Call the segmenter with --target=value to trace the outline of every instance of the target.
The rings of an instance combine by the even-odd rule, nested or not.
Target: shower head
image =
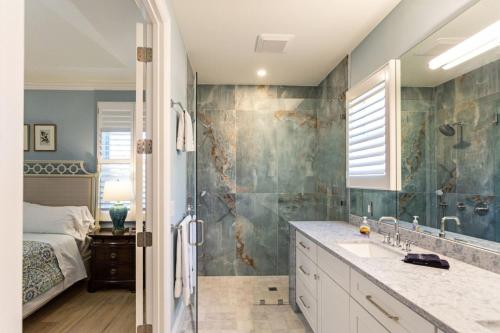
[[[443,135],[448,136],[452,136],[455,134],[455,130],[452,125],[448,124],[444,124],[439,126],[439,130]]]

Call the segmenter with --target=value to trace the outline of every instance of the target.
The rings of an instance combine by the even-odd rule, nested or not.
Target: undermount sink
[[[490,331],[496,333],[500,333],[500,320],[496,321],[478,321],[477,323],[479,324]]]
[[[359,257],[369,258],[372,257],[379,258],[402,257],[402,253],[401,253],[396,250],[391,249],[373,242],[353,242],[351,243],[339,243],[338,245],[348,251],[354,254]]]

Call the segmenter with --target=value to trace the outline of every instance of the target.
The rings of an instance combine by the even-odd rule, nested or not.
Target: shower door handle
[[[204,226],[205,222],[203,220],[199,219],[195,220],[191,220],[188,224],[189,234],[188,241],[190,245],[195,246],[201,246],[204,242]],[[200,231],[201,229],[201,239],[202,240],[198,241],[198,235],[196,232],[196,238],[194,242],[191,241],[191,223],[199,224],[201,226]],[[197,227],[198,226],[194,227],[197,228]]]
[[[199,224],[200,224],[201,228],[200,227],[201,233],[201,238],[200,242],[197,242],[196,246],[200,246],[203,245],[204,241],[204,230],[205,222],[203,220],[199,219],[195,221]]]

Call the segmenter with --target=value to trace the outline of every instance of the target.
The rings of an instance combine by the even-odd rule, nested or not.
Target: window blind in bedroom
[[[134,112],[135,104],[130,102],[98,102],[97,131],[97,150],[99,174],[99,205],[101,212],[107,212],[111,206],[111,203],[104,200],[103,195],[104,184],[108,181],[117,180],[128,180],[133,181],[133,155],[132,151],[133,143],[134,117]],[[130,208],[130,202],[123,203]]]

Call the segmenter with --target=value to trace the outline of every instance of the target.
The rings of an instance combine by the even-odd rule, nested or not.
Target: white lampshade
[[[133,196],[132,189],[132,183],[129,181],[107,181],[104,186],[103,200],[108,201],[128,201],[132,200]]]

